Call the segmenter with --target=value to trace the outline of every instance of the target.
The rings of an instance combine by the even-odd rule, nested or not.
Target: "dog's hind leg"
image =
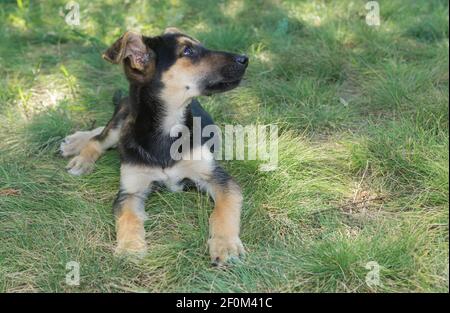
[[[78,155],[71,159],[66,168],[70,174],[75,175],[80,175],[90,173],[93,169],[96,161],[104,152],[110,148],[114,147],[118,142],[120,137],[121,125],[116,126],[118,127],[113,128],[108,124],[102,131],[99,135],[95,135],[85,142],[82,146]]]
[[[64,157],[68,157],[78,155],[91,139],[98,135],[102,133],[105,127],[99,127],[95,129],[88,131],[78,131],[69,136],[65,137],[64,141],[61,143],[60,148],[61,155]]]
[[[105,127],[100,127],[90,131],[80,131],[66,137],[60,148],[61,153],[64,157],[75,156],[67,165],[68,172],[73,175],[80,175],[88,173],[92,171],[96,160],[107,150],[116,146],[119,140],[123,122],[128,114],[128,107],[126,104],[127,99],[125,97],[117,107],[112,118]]]

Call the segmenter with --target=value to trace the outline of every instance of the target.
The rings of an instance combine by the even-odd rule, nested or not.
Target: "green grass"
[[[381,27],[374,29],[365,24],[365,1],[206,1],[194,0],[128,1],[111,0],[100,2],[80,0],[81,26],[67,26],[58,11],[66,1],[9,1],[0,6],[0,292],[52,291],[73,292],[167,291],[234,292],[404,292],[448,292],[449,152],[449,76],[448,5],[446,1],[380,1]],[[83,177],[72,177],[64,171],[66,162],[57,153],[60,140],[74,131],[104,125],[112,113],[111,97],[114,89],[127,87],[121,69],[101,60],[101,52],[127,29],[139,30],[148,35],[160,33],[167,26],[177,26],[201,40],[209,47],[247,53],[251,60],[245,82],[235,91],[200,100],[219,124],[279,124],[279,168],[272,172],[259,172],[257,161],[228,161],[222,163],[242,185],[245,199],[242,217],[242,238],[249,254],[243,262],[224,270],[210,267],[206,246],[208,219],[212,204],[206,196],[193,191],[177,195],[162,191],[152,195],[146,203],[148,254],[141,262],[113,257],[114,221],[111,208],[119,183],[119,161],[117,151],[111,151],[99,160],[93,173]],[[66,263],[73,260],[81,263],[80,287],[65,284]],[[375,260],[380,266],[380,286],[369,286],[364,282],[368,271],[364,265]]]

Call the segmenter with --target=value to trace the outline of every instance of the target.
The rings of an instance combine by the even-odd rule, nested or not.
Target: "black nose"
[[[235,58],[235,60],[236,62],[245,66],[249,65],[248,64],[249,59],[248,58],[246,55],[237,55]]]

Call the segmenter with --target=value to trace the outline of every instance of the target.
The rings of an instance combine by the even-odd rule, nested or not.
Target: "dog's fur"
[[[122,63],[129,83],[129,98],[116,94],[113,99],[116,107],[112,118],[106,126],[89,131],[76,133],[67,137],[60,147],[63,157],[74,156],[67,166],[69,173],[79,175],[92,171],[95,162],[104,151],[117,145],[121,156],[120,190],[113,206],[116,218],[117,240],[116,253],[144,253],[146,248],[144,225],[145,216],[144,201],[154,185],[162,182],[174,191],[181,190],[185,179],[194,182],[199,188],[208,192],[214,200],[215,206],[210,218],[210,236],[208,243],[212,264],[220,265],[226,263],[229,258],[241,255],[245,252],[239,236],[242,196],[239,186],[215,161],[211,150],[204,145],[206,139],[197,145],[192,138],[192,117],[201,118],[201,128],[214,123],[194,97],[227,91],[239,85],[248,63],[247,57],[225,52],[207,50],[196,40],[170,27],[160,36],[148,37],[132,32],[125,32],[102,56],[113,64]],[[201,160],[184,159],[174,160],[170,154],[170,148],[177,137],[170,137],[170,130],[177,125],[187,126],[191,131],[190,142],[192,153],[201,153]]]

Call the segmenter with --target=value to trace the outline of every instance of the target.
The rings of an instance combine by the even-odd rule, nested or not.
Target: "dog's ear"
[[[140,34],[131,31],[127,31],[108,48],[103,55],[104,59],[114,64],[124,63],[125,71],[129,78],[142,81],[145,78],[149,78],[154,70],[155,64],[155,52],[147,46],[144,41],[144,37]]]
[[[180,34],[183,32],[178,29],[179,28],[173,27],[168,27],[164,30],[164,34]]]

